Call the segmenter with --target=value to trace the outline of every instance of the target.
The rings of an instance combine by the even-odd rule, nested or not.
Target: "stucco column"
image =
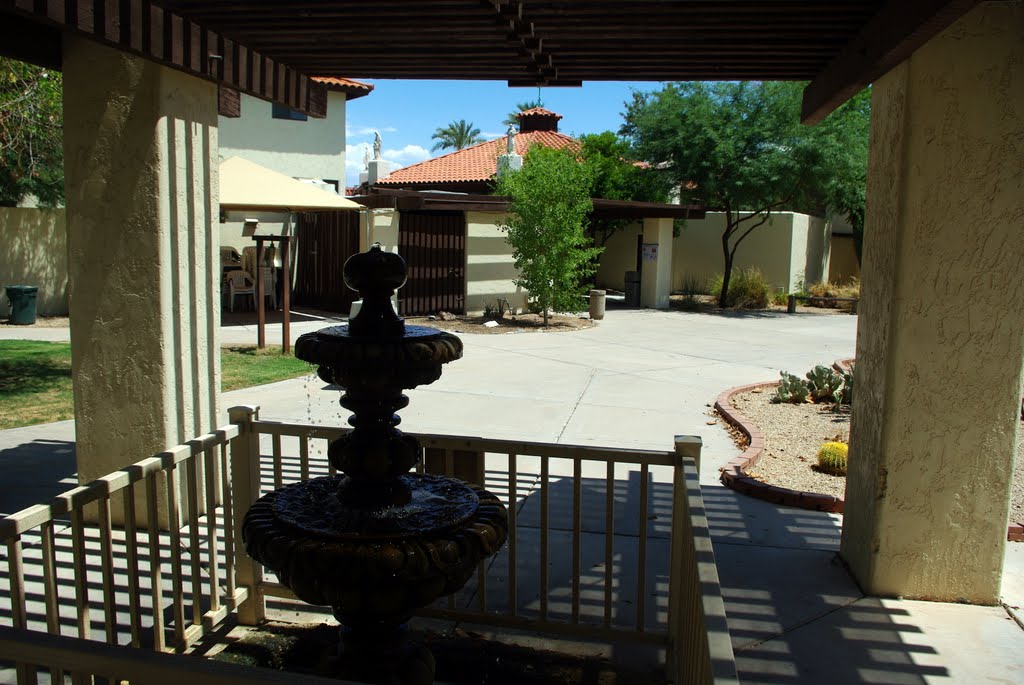
[[[1022,362],[1024,351],[1024,143],[1024,4],[1018,2],[982,4],[874,84],[856,378],[842,552],[863,589],[870,594],[994,604],[998,596],[1008,514],[1009,491],[1019,421]]]
[[[76,37],[67,37],[64,46],[64,134],[71,333],[79,481],[85,482],[210,430],[217,423],[220,376],[218,333],[220,320],[217,157],[217,93],[215,85]]]
[[[671,218],[645,218],[643,225],[643,240],[645,247],[649,245],[658,245],[655,260],[649,261],[645,249],[641,273],[641,306],[659,309],[668,309],[670,300],[673,235],[673,222]]]

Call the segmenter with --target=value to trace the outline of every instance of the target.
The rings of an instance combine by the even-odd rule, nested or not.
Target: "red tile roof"
[[[541,107],[536,107],[521,111],[514,116],[518,119],[524,117],[533,116],[554,117],[558,120],[562,120],[563,116],[552,111]]]
[[[482,143],[399,169],[378,181],[376,185],[401,186],[419,184],[487,181],[496,174],[498,156],[505,153],[506,137]],[[516,152],[524,157],[529,146],[537,144],[553,148],[579,150],[580,142],[569,136],[553,131],[533,131],[516,134],[514,140]]]
[[[347,94],[346,101],[367,95],[374,89],[373,85],[351,79],[334,77],[313,76],[312,80],[322,84],[329,90]]]

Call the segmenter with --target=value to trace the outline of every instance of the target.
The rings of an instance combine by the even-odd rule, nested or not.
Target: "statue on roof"
[[[373,144],[373,159],[377,160],[381,159],[382,149],[382,140],[379,132],[375,132],[375,136]]]
[[[364,151],[363,160],[364,170],[368,169],[370,158],[370,149],[368,146]]]
[[[515,154],[515,147],[514,138],[516,133],[516,129],[513,124],[509,124],[506,135],[506,154]]]

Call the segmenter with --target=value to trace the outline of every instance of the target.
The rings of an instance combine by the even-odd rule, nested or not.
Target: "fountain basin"
[[[332,606],[337,619],[350,628],[403,624],[415,611],[442,596],[456,592],[469,580],[480,561],[496,553],[507,539],[507,513],[497,497],[478,486],[429,475],[406,474],[412,497],[408,505],[373,508],[348,506],[338,492],[343,476],[331,476],[293,484],[259,498],[246,515],[242,530],[247,553],[274,573],[300,599],[313,605]]]

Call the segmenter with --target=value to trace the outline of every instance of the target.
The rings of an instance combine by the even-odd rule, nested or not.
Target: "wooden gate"
[[[359,213],[354,211],[301,212],[297,226],[295,287],[293,292],[296,305],[347,315],[357,294],[346,286],[343,279],[343,266],[348,257],[359,251]]]
[[[404,316],[423,316],[439,312],[464,313],[465,299],[465,218],[463,212],[427,212],[401,211],[399,222],[399,253],[406,261],[408,268],[408,281],[398,293],[400,314]]]

